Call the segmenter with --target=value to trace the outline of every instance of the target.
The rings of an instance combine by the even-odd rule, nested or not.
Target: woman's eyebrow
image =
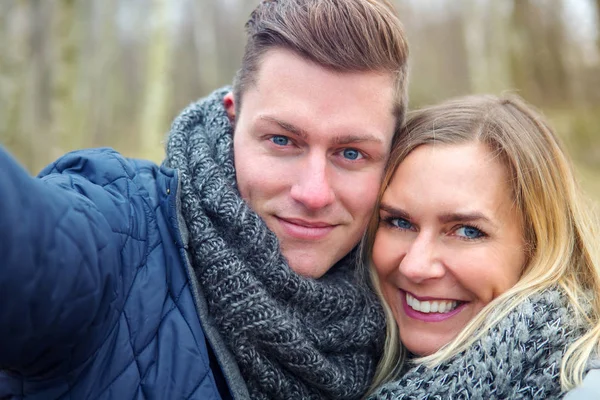
[[[380,209],[391,215],[402,218],[406,219],[410,218],[409,214],[404,210],[399,208],[394,207],[384,203],[381,203],[379,207]]]
[[[442,214],[438,217],[439,221],[443,223],[456,222],[466,222],[483,221],[495,227],[496,227],[492,220],[480,212],[466,212],[464,213],[446,213]]]

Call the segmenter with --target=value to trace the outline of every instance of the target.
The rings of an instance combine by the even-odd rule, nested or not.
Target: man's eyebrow
[[[366,142],[370,142],[383,143],[382,139],[374,135],[366,133],[367,134],[352,134],[345,136],[339,136],[334,139],[334,143],[337,145],[343,145],[357,143]]]
[[[345,145],[354,143],[369,142],[383,143],[382,139],[372,134],[364,133],[366,134],[351,134],[343,136],[338,136],[334,138],[334,145]],[[295,125],[272,116],[265,115],[261,115],[259,119],[270,123],[274,123],[284,130],[305,140],[308,136],[307,132],[301,128]]]
[[[308,135],[306,131],[290,123],[286,122],[274,117],[266,115],[261,115],[258,119],[273,123],[274,123],[284,130],[303,139],[307,139]]]

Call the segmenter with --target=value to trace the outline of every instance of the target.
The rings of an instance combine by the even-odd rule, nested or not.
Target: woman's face
[[[408,350],[420,356],[430,355],[452,340],[482,308],[517,282],[525,262],[525,247],[521,222],[515,206],[505,167],[483,144],[473,142],[459,145],[425,145],[418,147],[400,164],[382,198],[380,210],[380,223],[375,239],[372,258],[384,296],[392,310],[398,325],[401,340]]]

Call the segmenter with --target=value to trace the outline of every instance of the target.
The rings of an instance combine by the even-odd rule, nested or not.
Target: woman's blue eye
[[[407,220],[403,218],[394,218],[390,219],[391,226],[392,225],[398,228],[403,229],[409,230],[412,229],[412,224]]]
[[[349,148],[351,149],[345,149],[343,150],[343,154],[344,158],[351,160],[355,160],[359,159],[362,155],[358,150]]]
[[[271,139],[271,141],[275,144],[279,146],[285,146],[289,144],[289,138],[288,138],[284,136],[273,136]]]
[[[476,239],[484,236],[484,233],[480,230],[474,227],[470,226],[463,226],[456,230],[456,234],[459,236],[462,236],[468,239]]]

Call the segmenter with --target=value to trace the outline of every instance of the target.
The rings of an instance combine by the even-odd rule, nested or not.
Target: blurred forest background
[[[243,24],[259,0],[0,0],[0,141],[33,173],[67,151],[84,147],[111,146],[128,156],[149,158],[159,162],[163,156],[164,137],[173,118],[189,103],[230,82],[239,65],[244,42]],[[584,187],[593,198],[600,199],[600,0],[395,0],[411,45],[411,109],[461,94],[515,90],[545,113],[563,138],[569,152],[575,161]]]

